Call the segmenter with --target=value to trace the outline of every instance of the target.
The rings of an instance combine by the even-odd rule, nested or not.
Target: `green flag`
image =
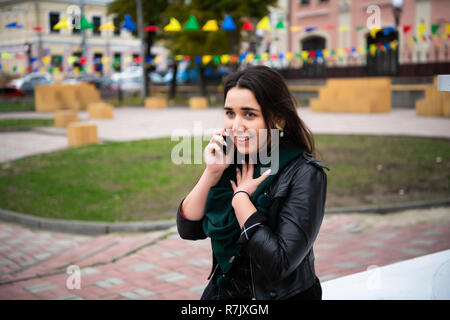
[[[439,24],[433,24],[431,30],[432,28],[432,34],[436,34],[436,33],[440,26]]]
[[[88,21],[84,15],[82,15],[80,24],[80,28],[81,30],[94,29],[94,25]]]
[[[191,15],[186,23],[184,27],[185,30],[193,31],[195,30],[199,30],[199,25],[196,19],[193,15]]]
[[[276,26],[275,29],[285,29],[285,26],[281,17],[278,21]]]

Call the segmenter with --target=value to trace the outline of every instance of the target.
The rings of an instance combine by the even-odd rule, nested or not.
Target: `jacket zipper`
[[[252,289],[252,293],[253,295],[252,300],[256,300],[255,293],[254,282],[252,268],[251,260],[251,256],[249,255],[250,272],[251,278]]]

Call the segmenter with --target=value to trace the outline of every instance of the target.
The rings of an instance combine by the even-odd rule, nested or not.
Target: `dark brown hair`
[[[243,70],[230,74],[225,81],[224,90],[224,101],[229,90],[235,87],[248,89],[252,92],[261,107],[263,116],[268,129],[276,129],[275,124],[282,119],[286,122],[283,130],[284,134],[283,138],[280,138],[280,145],[287,145],[300,147],[315,156],[316,150],[313,135],[298,115],[296,108],[296,102],[289,90],[285,81],[279,73],[272,69],[266,66],[250,66]]]

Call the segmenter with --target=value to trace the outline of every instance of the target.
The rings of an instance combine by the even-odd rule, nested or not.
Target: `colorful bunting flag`
[[[247,31],[252,31],[254,29],[252,24],[251,23],[249,19],[247,19],[247,21],[246,19],[242,28],[242,30]]]
[[[285,29],[285,26],[283,22],[282,18],[280,18],[277,23],[275,29]]]
[[[222,30],[228,31],[232,31],[236,30],[236,26],[233,20],[230,15],[227,14],[224,19],[223,23],[221,27]]]
[[[62,17],[58,23],[53,26],[53,30],[57,30],[64,29],[69,30],[70,28],[69,24],[66,17]]]
[[[83,30],[94,29],[94,25],[88,21],[84,15],[82,15],[80,23],[80,30]]]
[[[173,18],[170,18],[170,22],[164,27],[164,31],[174,32],[176,31],[180,31],[181,29],[181,25],[179,21],[175,18],[171,17]]]
[[[195,16],[191,15],[188,19],[185,25],[184,26],[184,30],[190,31],[194,31],[199,30],[199,25]]]
[[[212,20],[208,20],[202,28],[203,31],[218,31],[219,29],[217,22],[217,20],[213,19]]]
[[[135,24],[133,20],[129,14],[126,14],[124,19],[124,23],[122,27],[122,29],[127,29],[125,30],[133,31],[137,30],[136,24]]]
[[[259,21],[256,27],[257,30],[267,30],[265,31],[271,30],[270,21],[268,16],[265,16]]]
[[[111,31],[115,30],[115,26],[114,26],[113,22],[108,22],[104,24],[99,27],[99,30],[104,31]]]

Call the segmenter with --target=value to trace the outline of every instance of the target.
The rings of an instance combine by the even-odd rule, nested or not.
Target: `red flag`
[[[152,25],[148,26],[144,29],[147,32],[155,32],[159,30],[160,29],[156,26]]]
[[[82,57],[80,59],[79,57],[79,62],[82,66],[83,65],[87,62],[87,57]]]
[[[322,27],[327,30],[331,30],[335,28],[335,26],[334,25],[330,25],[326,24]]]
[[[246,31],[250,31],[253,30],[253,27],[250,21],[247,19],[244,23],[244,24],[242,28],[242,30]]]
[[[316,51],[315,50],[311,50],[310,52],[309,50],[309,57],[314,58],[315,58],[316,54]]]
[[[138,57],[135,57],[134,62],[137,63],[141,63],[143,60],[144,59],[140,56],[136,56]]]
[[[32,28],[33,30],[38,31],[42,31],[43,27],[42,29],[42,26],[36,26]]]
[[[413,25],[403,25],[403,33],[406,34],[410,29],[411,31],[412,26]]]

